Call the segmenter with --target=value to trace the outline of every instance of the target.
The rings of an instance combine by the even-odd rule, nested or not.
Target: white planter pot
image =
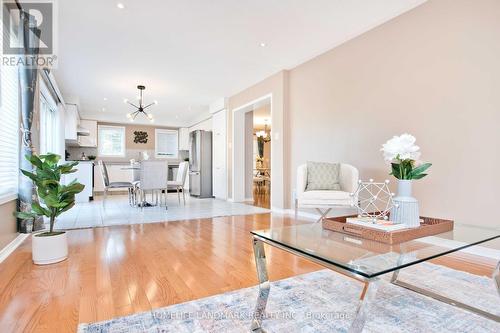
[[[68,256],[68,249],[67,236],[66,232],[57,235],[49,236],[38,236],[45,232],[37,233],[32,235],[32,256],[34,264],[43,265],[50,264],[59,262],[65,260]]]
[[[390,218],[394,223],[407,225],[408,227],[415,228],[420,226],[420,222],[419,209],[418,201],[412,195],[412,180],[398,180],[398,191],[397,196],[393,198],[395,206],[391,210]]]

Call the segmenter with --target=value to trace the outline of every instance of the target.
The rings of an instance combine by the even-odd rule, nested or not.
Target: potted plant
[[[394,199],[395,205],[391,212],[391,220],[396,223],[403,223],[411,227],[418,227],[420,224],[418,201],[412,195],[412,184],[413,180],[421,179],[427,175],[425,172],[431,167],[432,163],[422,163],[419,159],[421,154],[420,149],[415,143],[417,138],[409,134],[404,134],[400,136],[395,136],[384,144],[381,150],[383,153],[385,161],[391,164],[391,174],[398,179],[398,189],[396,197]]]
[[[59,262],[66,259],[68,254],[67,237],[65,231],[54,231],[54,225],[57,217],[64,212],[72,208],[75,204],[75,194],[79,193],[84,189],[84,185],[79,183],[75,180],[66,185],[61,184],[61,175],[72,173],[76,171],[74,168],[79,162],[73,162],[65,164],[59,165],[60,155],[50,154],[37,156],[35,155],[25,157],[34,167],[34,171],[30,172],[25,170],[20,170],[24,175],[32,180],[36,186],[37,192],[40,199],[40,203],[32,203],[32,210],[28,212],[16,212],[15,214],[18,218],[25,219],[33,219],[40,216],[45,216],[49,218],[50,222],[49,230],[34,234],[32,238],[32,251],[33,263],[42,265]]]

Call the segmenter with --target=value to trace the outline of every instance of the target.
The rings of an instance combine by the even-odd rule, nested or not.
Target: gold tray
[[[323,228],[326,229],[358,237],[388,244],[395,244],[404,242],[423,237],[435,235],[453,230],[454,221],[450,220],[427,217],[420,217],[423,221],[418,228],[411,228],[392,231],[384,231],[358,225],[346,223],[346,219],[349,218],[356,217],[356,215],[349,216],[326,218],[323,221]]]

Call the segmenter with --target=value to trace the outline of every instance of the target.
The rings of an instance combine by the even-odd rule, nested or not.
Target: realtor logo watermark
[[[23,66],[43,68],[55,68],[57,61],[56,49],[57,43],[57,31],[56,0],[50,0],[37,1],[37,0],[15,2],[11,0],[2,0],[1,12],[2,22],[2,47],[1,64],[4,66]]]

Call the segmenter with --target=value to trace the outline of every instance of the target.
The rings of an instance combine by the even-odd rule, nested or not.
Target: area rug
[[[353,319],[362,285],[361,283],[329,270],[319,271],[273,282],[267,308],[267,317],[264,321],[263,327],[266,332],[347,332]],[[187,332],[248,332],[258,291],[256,286],[210,297],[98,323],[80,325],[78,331],[82,333],[154,332]],[[365,327],[363,332],[385,333],[394,332],[440,332],[500,332],[500,323],[493,321],[390,284],[386,276],[381,283],[375,300],[370,309]],[[491,278],[478,276],[427,263],[423,263],[401,271],[400,278],[405,281],[411,281],[415,284],[439,290],[441,294],[500,315],[500,300]]]

